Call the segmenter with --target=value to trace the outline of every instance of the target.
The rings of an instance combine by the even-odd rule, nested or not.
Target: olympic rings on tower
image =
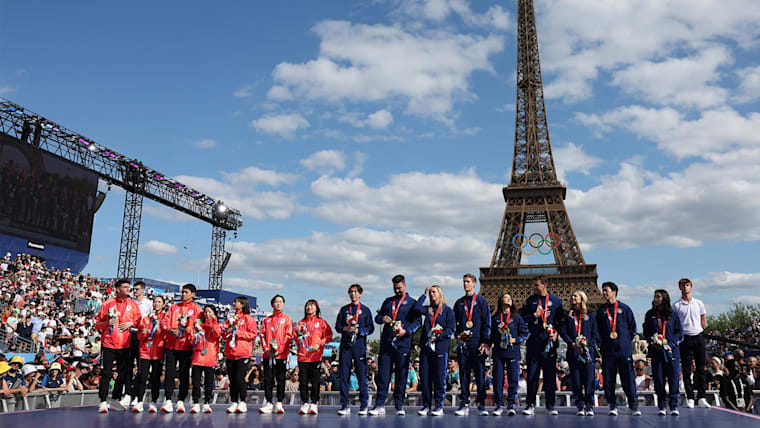
[[[561,240],[560,235],[554,232],[548,232],[545,236],[539,233],[533,233],[529,237],[523,233],[515,234],[512,240],[512,244],[515,248],[519,248],[524,255],[529,256],[534,254],[537,252],[543,255],[550,255],[554,249],[559,247]],[[525,252],[525,246],[526,243],[534,249],[530,252]],[[541,250],[545,243],[549,250],[545,252]],[[534,237],[540,238],[540,240],[535,240]],[[519,243],[518,242],[518,238],[522,238]]]

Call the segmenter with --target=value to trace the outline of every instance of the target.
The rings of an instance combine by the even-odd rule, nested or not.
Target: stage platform
[[[321,406],[319,415],[298,415],[298,407],[287,406],[285,415],[260,415],[254,407],[246,414],[227,415],[224,411],[226,405],[213,405],[214,414],[162,414],[136,413],[112,410],[107,414],[99,414],[96,410],[97,406],[86,406],[4,413],[0,414],[0,427],[19,428],[125,428],[130,427],[163,428],[177,427],[182,428],[202,427],[215,428],[246,428],[252,426],[266,428],[314,428],[318,427],[347,428],[360,426],[364,428],[489,428],[516,427],[528,424],[534,427],[541,427],[624,428],[648,427],[691,428],[706,426],[720,427],[739,426],[760,426],[760,416],[741,414],[720,408],[706,409],[682,409],[680,416],[657,416],[655,407],[642,407],[643,415],[639,417],[631,417],[627,409],[620,408],[621,415],[616,417],[607,416],[605,408],[598,408],[597,414],[592,417],[575,416],[575,408],[559,408],[559,416],[552,416],[540,408],[534,416],[481,416],[473,414],[465,417],[455,416],[453,408],[447,408],[444,416],[418,416],[415,408],[406,408],[407,415],[397,417],[391,406],[387,408],[388,414],[384,416],[359,416],[353,408],[351,416],[338,416],[336,406]]]

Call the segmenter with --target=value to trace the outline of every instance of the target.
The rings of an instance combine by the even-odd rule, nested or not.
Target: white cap
[[[38,370],[36,366],[31,364],[27,364],[22,367],[22,373],[24,377],[31,373],[37,372]]]

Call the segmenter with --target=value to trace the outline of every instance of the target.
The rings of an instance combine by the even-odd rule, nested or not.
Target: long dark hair
[[[308,315],[306,311],[306,307],[311,303],[314,303],[316,307],[316,311],[315,316],[320,319],[321,311],[319,305],[317,301],[313,299],[309,299],[311,300],[307,300],[304,306],[304,315],[303,320],[305,320],[306,319]]]
[[[207,320],[205,314],[206,309],[209,308],[211,309],[214,314],[215,318],[219,318],[218,317],[217,309],[212,305],[206,305],[203,310],[201,316],[202,321],[205,323]]]
[[[241,311],[245,314],[250,314],[250,305],[249,300],[247,297],[243,296],[239,296],[234,299],[234,300],[242,304],[242,308]]]
[[[655,294],[659,293],[662,297],[662,303],[661,308],[652,303],[652,308],[647,312],[646,316],[652,315],[655,316],[660,312],[664,318],[669,320],[672,315],[672,309],[671,302],[669,294],[666,290],[662,289],[658,289],[654,292]]]
[[[504,308],[503,298],[505,295],[509,295],[509,293],[504,293],[499,296],[499,298],[497,304],[497,308],[493,315],[495,315],[503,312]],[[510,313],[514,314],[518,311],[515,305],[513,299],[513,303],[514,304],[510,305]]]

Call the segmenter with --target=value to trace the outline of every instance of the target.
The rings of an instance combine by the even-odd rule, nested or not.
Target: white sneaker
[[[191,407],[190,413],[192,414],[196,414],[200,412],[200,404],[196,403]]]
[[[711,406],[707,401],[705,398],[700,398],[698,401],[698,407],[703,408],[711,408]]]
[[[553,408],[549,410],[550,415],[555,416],[559,415],[558,414],[558,411],[555,409]]]
[[[631,413],[632,416],[642,416],[642,414],[641,410],[635,409],[637,410],[632,410]]]
[[[492,415],[495,416],[500,416],[502,415],[504,410],[503,407],[498,406],[492,411]]]
[[[263,406],[259,408],[259,413],[266,414],[271,414],[273,411],[274,406],[273,405],[271,402],[266,402]]]
[[[609,410],[608,415],[613,416],[618,416],[618,410],[615,408]]]
[[[165,401],[162,407],[161,408],[161,412],[166,413],[171,413],[173,412],[173,408],[172,401],[170,400],[165,400]]]
[[[316,415],[318,414],[318,406],[319,405],[311,403],[309,409],[309,414]]]
[[[209,404],[204,404],[202,408],[202,412],[208,414],[208,413],[212,413],[212,410]]]
[[[426,407],[424,407],[417,411],[418,415],[423,416],[427,416],[429,413],[429,409]]]
[[[576,415],[581,416],[585,416],[585,411],[586,410],[580,409],[576,412]]]
[[[141,403],[138,398],[139,397],[134,397],[131,404],[132,407],[136,406],[140,403]]]
[[[156,406],[155,403],[151,403],[149,406],[149,413],[157,413],[157,411],[158,411]]]
[[[300,407],[299,412],[300,415],[304,415],[309,413],[310,405],[307,403],[305,403]]]
[[[594,416],[594,412],[593,408],[588,408],[590,409],[586,409],[585,414],[586,412],[586,416]]]
[[[281,402],[277,402],[275,405],[275,412],[278,414],[283,414],[285,413]]]
[[[402,408],[396,410],[396,415],[400,416],[404,416],[405,414],[405,410]]]
[[[98,413],[108,413],[108,408],[109,406],[107,401],[102,401],[99,406],[98,409]]]
[[[176,408],[177,413],[184,413],[185,411],[184,402],[182,401],[178,401],[177,404],[177,410]]]
[[[228,408],[226,409],[226,413],[235,413],[237,412],[238,404],[237,402],[232,402]]]
[[[439,407],[435,408],[430,412],[431,415],[436,416],[440,416],[444,415],[444,411],[443,408]]]
[[[127,394],[119,401],[119,404],[126,409],[130,404],[132,400],[131,401],[131,396]]]
[[[664,409],[659,409],[658,414],[659,416],[663,416],[667,415],[667,413],[666,409],[662,408]]]
[[[133,403],[132,408],[133,412],[138,413],[140,413],[144,411],[144,407],[142,402],[136,402],[138,403]]]
[[[458,416],[464,416],[469,414],[469,406],[467,405],[463,405],[459,407],[460,408],[453,413]]]
[[[673,408],[675,409],[671,409],[670,414],[674,416],[679,416],[680,414],[678,408]]]
[[[525,415],[533,415],[535,411],[535,409],[532,405],[527,407],[521,412]]]
[[[337,413],[342,416],[349,415],[350,415],[351,411],[349,406],[346,405],[346,406],[341,407],[341,409],[339,409]]]
[[[508,412],[507,410],[507,415],[510,416],[515,416],[517,412],[516,411],[514,408],[509,408]]]
[[[359,415],[367,415],[368,413],[368,408],[366,407],[361,407],[359,411],[358,412]],[[349,408],[349,412],[350,414],[350,410]]]
[[[241,400],[238,404],[236,412],[239,413],[247,413],[247,406],[246,402],[242,401]]]
[[[686,407],[691,409],[695,407],[695,401],[692,399],[687,399],[686,402]]]
[[[383,415],[387,414],[386,413],[384,406],[379,407],[377,406],[376,406],[369,410],[369,414],[373,416]]]

